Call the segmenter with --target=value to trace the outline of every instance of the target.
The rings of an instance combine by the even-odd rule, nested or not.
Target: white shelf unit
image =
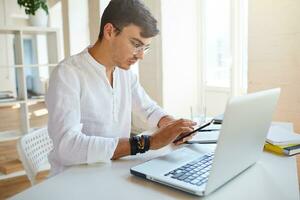
[[[26,174],[25,170],[21,170],[23,171],[19,171],[8,174],[4,174],[0,173],[0,181],[3,180],[16,177],[26,175]],[[50,165],[48,164],[46,164],[40,168],[40,171],[43,171],[50,170]]]
[[[0,27],[0,35],[10,34],[14,36],[15,60],[15,64],[0,65],[0,72],[2,68],[12,68],[16,71],[17,87],[17,99],[14,100],[0,101],[0,106],[7,106],[16,104],[20,104],[20,131],[13,131],[5,132],[0,133],[0,142],[4,141],[13,140],[18,138],[22,135],[28,133],[31,129],[30,125],[29,110],[29,105],[33,102],[41,102],[45,100],[43,98],[33,99],[28,99],[26,80],[26,74],[25,72],[26,68],[47,67],[49,68],[49,75],[60,59],[61,54],[61,50],[59,42],[60,41],[59,34],[59,29],[54,28],[34,27]],[[30,35],[34,36],[41,35],[46,35],[47,45],[47,51],[48,63],[36,64],[25,64],[24,59],[24,52],[23,39]]]
[[[23,169],[22,171],[19,171],[8,174],[4,174],[0,173],[0,181],[3,180],[16,177],[26,175],[26,173]]]

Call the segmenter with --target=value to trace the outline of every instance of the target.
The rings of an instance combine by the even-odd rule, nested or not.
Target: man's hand
[[[173,117],[169,115],[166,115],[162,117],[159,121],[157,127],[160,128],[166,126],[171,123],[175,121],[176,121]]]
[[[152,136],[150,140],[150,149],[158,149],[167,145],[175,140],[179,135],[184,133],[193,131],[192,127],[196,125],[196,122],[190,121],[192,120],[182,119],[178,119],[180,120],[175,120],[164,126],[156,131]],[[192,135],[190,136],[185,138],[181,141],[179,141],[175,144],[180,144],[184,142],[192,137]]]

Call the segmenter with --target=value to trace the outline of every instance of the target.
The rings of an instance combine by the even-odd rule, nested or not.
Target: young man
[[[148,96],[138,82],[137,77],[129,70],[131,65],[143,58],[150,45],[152,37],[158,34],[157,22],[146,7],[139,0],[112,0],[102,15],[99,38],[97,42],[80,53],[62,61],[53,72],[51,76],[47,98],[47,105],[49,113],[48,132],[55,146],[49,157],[51,168],[51,174],[57,174],[69,166],[84,163],[105,162],[125,156],[145,152],[150,149],[158,149],[172,142],[179,135],[193,130],[194,122],[182,119],[176,120],[167,114],[153,101]],[[150,126],[159,128],[152,136],[130,137],[131,123],[131,112],[135,112],[138,116],[147,121]],[[176,144],[184,143],[187,138]]]

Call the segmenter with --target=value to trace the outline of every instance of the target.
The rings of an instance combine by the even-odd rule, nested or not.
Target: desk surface
[[[181,191],[130,175],[129,168],[147,160],[171,151],[170,146],[157,151],[150,151],[143,155],[131,156],[126,157],[108,164],[83,165],[73,167],[56,176],[49,179],[13,197],[12,199],[70,199],[74,200],[79,199],[87,199],[91,200],[96,199],[146,199],[196,199],[219,200],[223,199],[252,200],[299,200],[299,189],[297,176],[296,159],[293,157],[282,157],[264,152],[258,162],[243,173],[222,187],[205,198],[197,197]]]

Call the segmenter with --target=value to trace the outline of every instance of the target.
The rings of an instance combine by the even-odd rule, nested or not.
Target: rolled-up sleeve
[[[47,92],[46,102],[48,110],[48,130],[50,138],[53,140],[54,147],[54,151],[56,155],[56,160],[58,159],[62,165],[66,166],[70,165],[86,163],[105,162],[109,162],[115,150],[118,143],[118,138],[109,138],[97,136],[89,136],[83,133],[82,130],[80,106],[81,86],[78,73],[75,73],[74,69],[62,64],[57,67],[52,73],[49,84],[48,94]]]
[[[152,100],[142,87],[139,82],[137,77],[135,74],[131,73],[131,79],[132,99],[132,111],[152,128],[156,128],[160,119],[167,114],[160,106],[158,106],[156,102]]]

